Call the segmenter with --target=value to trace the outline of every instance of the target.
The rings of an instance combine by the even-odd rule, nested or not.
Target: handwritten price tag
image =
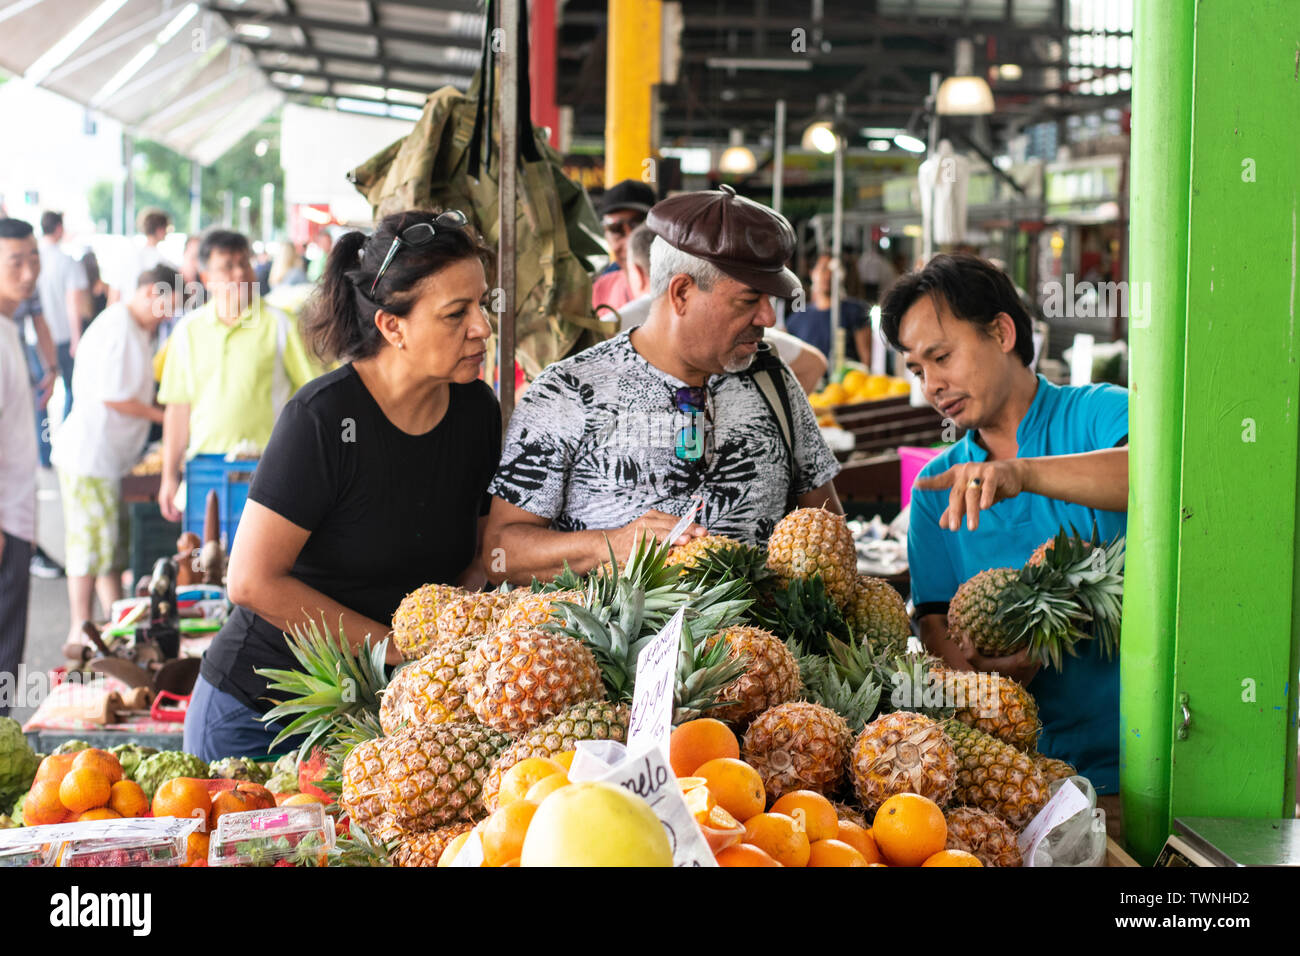
[[[674,867],[716,867],[717,863],[700,829],[686,804],[675,775],[668,763],[665,749],[656,746],[642,752],[631,751],[629,757],[612,768],[601,780],[625,788],[647,802],[666,830],[672,850]]]
[[[671,543],[676,541],[687,530],[702,507],[703,501],[697,501],[697,503],[681,518],[668,535],[667,541]]]
[[[1088,799],[1073,781],[1067,780],[1052,798],[1027,825],[1018,838],[1018,842],[1026,865],[1031,865],[1037,847],[1050,831],[1079,813],[1089,811]]]
[[[632,752],[658,746],[668,747],[673,709],[677,654],[681,639],[685,611],[679,609],[659,634],[641,650],[637,660],[634,697],[632,703],[627,747]]]

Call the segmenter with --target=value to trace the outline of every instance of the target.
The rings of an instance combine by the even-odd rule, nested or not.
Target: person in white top
[[[635,229],[627,241],[627,282],[633,298],[618,310],[620,332],[639,326],[648,318],[652,299],[650,292],[649,264],[650,248],[656,235],[644,224]],[[813,393],[826,371],[828,363],[826,357],[819,349],[805,343],[794,335],[776,328],[764,330],[764,338],[790,368],[805,393]]]
[[[89,319],[89,284],[84,268],[59,248],[65,236],[62,213],[47,211],[41,215],[42,240],[40,244],[41,273],[37,284],[44,318],[56,348],[58,368],[66,392],[63,415],[65,419],[71,408],[71,383],[74,370],[74,361],[84,321]]]
[[[22,220],[0,218],[0,679],[16,681],[25,646],[30,585],[29,565],[35,537],[37,450],[30,374],[16,324],[11,319],[22,302],[34,294],[40,270],[40,256],[31,225]],[[0,696],[0,716],[8,716],[10,705],[8,695]]]
[[[176,311],[181,283],[175,268],[161,265],[142,273],[132,297],[107,307],[87,330],[73,379],[74,410],[53,438],[52,462],[58,473],[64,516],[66,569],[71,621],[70,642],[76,642],[83,622],[93,618],[92,590],[97,592],[105,614],[121,595],[121,572],[126,566],[126,539],[122,529],[121,482],[143,451],[151,422],[163,422],[163,409],[153,403],[152,341],[158,325]]]
[[[108,294],[109,305],[133,296],[139,278],[142,273],[159,265],[162,260],[162,253],[159,246],[171,229],[171,218],[165,211],[155,207],[146,207],[138,216],[137,226],[144,239],[143,245],[137,246],[130,250]]]

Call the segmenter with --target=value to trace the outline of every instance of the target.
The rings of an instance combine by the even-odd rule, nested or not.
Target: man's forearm
[[[57,372],[58,368],[57,351],[53,339],[43,315],[37,314],[32,316],[33,327],[36,335],[38,351],[44,362],[47,371],[52,370]]]
[[[487,539],[482,560],[489,581],[495,585],[504,581],[525,586],[535,577],[546,581],[561,573],[566,563],[575,573],[582,574],[609,558],[606,535],[613,535],[614,531],[599,530],[564,532],[529,524],[507,524]],[[623,562],[627,556],[616,554],[618,561]]]
[[[189,406],[169,404],[165,408],[163,424],[163,476],[174,480],[179,480],[183,464],[189,436]]]
[[[1023,469],[1022,490],[1100,510],[1125,511],[1128,505],[1128,448],[1122,447],[1080,454],[1021,459]]]
[[[920,638],[926,651],[941,658],[949,667],[959,670],[971,670],[971,665],[956,643],[949,638],[946,618],[939,614],[927,614],[919,620]]]

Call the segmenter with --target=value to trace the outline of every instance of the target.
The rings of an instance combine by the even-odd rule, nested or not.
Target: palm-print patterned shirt
[[[547,368],[525,392],[511,418],[500,466],[488,492],[533,514],[547,518],[555,530],[611,529],[623,526],[652,509],[683,516],[699,500],[702,506],[694,520],[711,531],[761,546],[785,511],[791,468],[780,428],[750,373],[714,375],[707,382],[707,411],[695,424],[704,430],[706,454],[693,463],[676,457],[675,444],[677,433],[692,423],[692,416],[676,409],[675,392],[686,384],[650,364],[635,350],[627,332]],[[781,364],[791,403],[796,495],[819,488],[838,474],[839,464],[821,437],[812,411],[791,371]]]

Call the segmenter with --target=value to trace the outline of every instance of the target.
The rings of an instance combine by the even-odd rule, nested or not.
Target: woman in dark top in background
[[[374,643],[388,635],[392,614],[406,593],[430,581],[478,588],[485,578],[476,562],[479,517],[487,512],[486,488],[497,464],[500,446],[500,410],[492,390],[477,378],[490,330],[483,303],[488,290],[483,266],[487,251],[464,225],[464,216],[413,211],[384,218],[371,238],[355,231],[340,238],[329,258],[320,288],[303,313],[304,332],[321,358],[342,358],[347,363],[303,387],[285,406],[255,473],[232,551],[227,582],[235,609],[205,655],[185,723],[184,749],[205,759],[234,755],[264,756],[276,733],[257,719],[274,705],[254,668],[295,668],[284,632],[311,619],[341,628],[354,647],[368,635]],[[387,662],[398,663],[401,654],[390,644]]]

